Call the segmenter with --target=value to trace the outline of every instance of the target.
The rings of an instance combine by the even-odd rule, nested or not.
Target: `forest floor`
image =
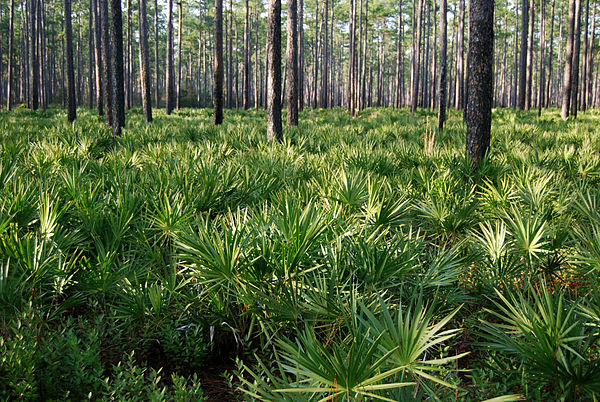
[[[465,129],[460,112],[450,111],[445,130],[438,134],[434,112],[373,108],[352,119],[343,109],[302,111],[299,126],[284,130],[284,143],[267,143],[265,111],[225,111],[224,125],[214,127],[210,110],[181,109],[168,116],[156,109],[154,122],[146,125],[139,109],[128,111],[123,137],[113,139],[102,118],[81,108],[73,125],[66,122],[66,111],[55,109],[34,112],[19,108],[0,117],[0,399],[80,399],[226,400],[237,399],[300,400],[378,398],[397,400],[481,400],[502,396],[535,400],[590,399],[600,394],[600,341],[596,332],[600,319],[600,114],[597,110],[580,113],[577,119],[561,120],[558,110],[545,110],[541,115],[505,109],[493,111],[490,154],[475,171],[465,156]]]

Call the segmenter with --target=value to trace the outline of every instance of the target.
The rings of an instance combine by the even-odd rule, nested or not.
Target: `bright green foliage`
[[[492,398],[542,400],[598,398],[599,308],[600,230],[600,139],[595,132],[600,116],[591,110],[574,120],[562,121],[556,111],[544,111],[541,118],[509,110],[494,110],[491,152],[475,172],[464,154],[464,128],[460,114],[451,111],[444,132],[436,136],[433,152],[425,153],[423,143],[428,113],[420,110],[413,117],[406,110],[366,109],[353,119],[342,110],[304,110],[298,127],[284,133],[284,143],[266,143],[264,111],[227,111],[223,127],[212,126],[211,111],[183,109],[167,117],[158,110],[153,123],[147,126],[138,110],[130,110],[122,137],[114,139],[98,117],[82,109],[75,124],[67,124],[62,111],[33,112],[17,109],[10,113],[0,112],[0,345],[0,399],[60,398],[69,391],[70,398],[145,399],[201,400],[200,378],[218,362],[225,363],[231,388],[222,390],[222,399],[309,400],[483,400]]]

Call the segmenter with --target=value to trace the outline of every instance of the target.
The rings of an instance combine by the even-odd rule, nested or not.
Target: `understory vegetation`
[[[504,396],[503,400],[593,400],[600,394],[600,158],[599,113],[589,110],[575,121],[562,121],[557,110],[543,111],[540,119],[532,113],[494,110],[491,151],[475,172],[466,158],[462,114],[451,111],[444,133],[435,133],[435,117],[424,112],[367,108],[354,119],[341,110],[303,110],[299,127],[286,130],[283,143],[267,142],[264,111],[227,111],[224,126],[212,126],[212,111],[183,109],[167,117],[160,110],[153,123],[146,125],[139,109],[130,110],[122,137],[114,140],[100,118],[82,109],[75,124],[67,123],[64,110],[0,112],[0,399],[59,399],[200,400],[218,395],[223,400],[483,400]]]

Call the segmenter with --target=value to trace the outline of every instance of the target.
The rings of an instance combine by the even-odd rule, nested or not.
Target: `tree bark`
[[[100,17],[102,32],[101,39],[103,67],[103,80],[104,84],[103,88],[103,92],[105,119],[107,125],[113,125],[112,100],[112,94],[111,61],[111,49],[109,36],[108,19],[108,0],[97,0],[99,5]]]
[[[179,110],[181,105],[180,106],[181,98],[181,82],[182,50],[182,2],[181,0],[177,2],[178,10],[178,65],[177,67],[178,71],[177,76],[176,99],[176,109]]]
[[[587,107],[592,108],[593,80],[593,64],[594,42],[595,31],[596,9],[595,4],[592,18],[592,22],[588,55],[587,64],[588,65],[587,72],[587,84],[584,93],[584,97]]]
[[[154,50],[155,72],[155,103],[157,108],[160,107],[160,75],[159,60],[158,23],[158,0],[155,0],[154,15]]]
[[[575,119],[577,116],[578,108],[579,76],[581,33],[581,0],[576,0],[575,9],[575,15],[573,47],[572,73],[571,106],[571,114]]]
[[[467,76],[468,82],[468,93],[466,147],[466,152],[476,167],[489,150],[491,125],[491,111],[493,94],[492,81],[493,83],[494,27],[493,19],[494,13],[494,0],[470,0],[469,37],[468,68],[469,72]]]
[[[524,111],[526,103],[526,92],[527,82],[526,78],[527,70],[528,38],[529,26],[528,27],[529,17],[529,5],[528,0],[522,0],[522,7],[521,22],[522,26],[521,35],[521,46],[519,62],[519,75],[518,98],[518,108]]]
[[[99,116],[104,115],[104,83],[102,79],[102,75],[104,71],[102,53],[102,31],[98,1],[100,0],[90,0],[92,4],[94,15],[94,39],[95,65],[96,102],[97,112]]]
[[[396,76],[395,107],[398,109],[402,107],[402,96],[401,79],[404,72],[403,69],[402,28],[402,0],[398,0],[398,5],[397,33],[396,60]]]
[[[6,106],[7,110],[11,110],[12,105],[11,100],[12,89],[13,73],[13,50],[14,28],[14,0],[10,0],[9,21],[8,46],[7,81],[7,93]]]
[[[250,103],[250,93],[251,71],[251,54],[249,24],[249,0],[245,0],[245,9],[244,32],[244,59],[243,74],[244,78],[243,85],[243,93],[242,106],[244,110],[248,110]]]
[[[587,103],[585,99],[585,91],[587,87],[587,76],[589,43],[589,0],[586,0],[584,25],[585,29],[584,38],[584,50],[582,59],[583,63],[583,70],[581,76],[581,87],[578,96],[580,100],[579,102],[581,105],[581,110],[585,111],[587,107]]]
[[[414,114],[417,108],[419,91],[419,72],[420,68],[419,64],[420,56],[421,32],[421,28],[423,0],[418,0],[417,6],[415,12],[417,16],[416,20],[416,24],[413,35],[413,44],[412,77],[412,91],[411,114]]]
[[[533,70],[533,49],[534,19],[535,11],[534,13],[535,2],[534,0],[530,0],[529,8],[528,37],[527,47],[526,70],[526,78],[525,101],[525,110],[528,111],[531,105],[532,92]]]
[[[287,0],[287,47],[286,52],[287,78],[287,126],[298,126],[298,90],[297,86],[298,80],[298,72],[297,57],[298,51],[297,46],[298,42],[297,33],[297,4],[296,0]]]
[[[446,79],[447,59],[446,61],[447,53],[447,5],[446,0],[440,0],[439,10],[440,26],[440,49],[439,58],[440,62],[439,71],[438,94],[439,109],[438,110],[438,128],[440,132],[442,131],[446,117]]]
[[[538,106],[538,116],[541,116],[541,113],[543,105],[543,97],[545,85],[545,50],[546,46],[545,35],[545,0],[540,0],[540,38],[539,63],[540,63],[539,70],[539,75]]]
[[[215,16],[214,21],[215,25],[214,32],[215,50],[214,59],[214,82],[213,105],[214,109],[213,116],[214,125],[220,125],[223,121],[223,41],[223,0],[215,0]]]
[[[39,64],[37,47],[37,0],[29,0],[29,18],[30,22],[29,31],[29,48],[30,64],[29,68],[30,78],[30,91],[29,95],[30,99],[30,108],[33,110],[37,110],[39,105]]]
[[[227,39],[228,49],[227,54],[228,58],[228,62],[226,66],[227,70],[227,108],[229,109],[233,108],[233,41],[233,7],[232,0],[230,0],[229,6],[228,21],[228,26]]]
[[[89,109],[93,109],[94,105],[93,93],[94,83],[93,51],[94,47],[93,42],[94,34],[93,17],[94,13],[93,8],[93,0],[89,0],[88,17],[88,95]]]
[[[556,0],[553,0],[552,4],[551,13],[549,45],[548,68],[546,79],[546,85],[544,97],[544,107],[548,107],[550,98],[550,89],[552,78],[553,54],[554,30],[555,5]]]
[[[122,19],[121,0],[111,0],[111,29],[112,49],[111,53],[112,59],[112,78],[113,128],[113,137],[121,136],[121,128],[125,126],[125,110],[123,62],[123,38]]]
[[[297,44],[298,52],[298,83],[297,85],[298,89],[298,110],[302,111],[304,107],[304,32],[303,28],[304,20],[304,0],[299,0],[298,5],[298,46]]]
[[[568,28],[567,35],[565,61],[563,80],[563,89],[561,115],[562,119],[566,119],[569,115],[569,112],[571,100],[572,79],[573,45],[574,36],[575,14],[576,9],[575,4],[576,0],[569,0]]]
[[[459,110],[463,108],[464,102],[464,76],[465,78],[464,68],[465,64],[464,59],[464,51],[465,9],[464,0],[459,0],[458,7],[458,18],[459,24],[457,34],[457,42],[456,55],[457,59],[456,74],[455,105],[455,109]]]
[[[276,140],[280,142],[283,140],[282,130],[281,107],[281,0],[268,0],[268,7],[267,47],[268,72],[267,77],[267,114],[268,118],[267,125],[267,137],[268,141]]]
[[[133,33],[132,24],[132,4],[131,0],[127,0],[127,11],[126,34],[126,39],[125,66],[124,70],[125,84],[125,108],[129,110],[132,106],[132,93],[133,67],[132,42],[132,37]]]
[[[147,17],[146,0],[139,0],[138,20],[139,30],[139,53],[141,77],[142,107],[146,122],[152,122],[151,82],[150,78],[149,63],[148,28]]]
[[[170,115],[174,107],[174,69],[173,28],[173,11],[172,13],[173,0],[168,0],[167,5],[167,41],[166,56],[167,60],[166,77],[166,114]]]
[[[65,30],[66,52],[67,85],[67,109],[68,113],[67,116],[69,122],[73,122],[76,118],[75,83],[73,57],[73,43],[71,17],[71,0],[64,0],[64,22]]]
[[[354,96],[354,87],[355,57],[356,47],[355,43],[356,29],[356,13],[355,9],[356,7],[355,0],[350,0],[350,44],[349,55],[347,91],[347,99],[348,111],[353,117],[355,113]]]
[[[321,86],[320,99],[319,103],[321,108],[327,108],[328,104],[328,88],[329,66],[329,41],[328,32],[329,0],[325,0],[324,3],[325,8],[322,16],[323,20],[323,26],[324,30],[322,44],[322,60],[321,67],[322,71],[321,76]]]

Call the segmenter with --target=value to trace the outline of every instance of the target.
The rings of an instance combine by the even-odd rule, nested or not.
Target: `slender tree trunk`
[[[465,7],[464,0],[459,0],[458,7],[458,18],[459,24],[457,34],[457,42],[456,55],[457,59],[456,76],[455,102],[454,103],[455,109],[459,110],[463,108],[464,102],[464,75],[465,77],[464,69],[465,65],[464,58],[464,41],[465,19]]]
[[[103,79],[104,85],[103,87],[105,119],[107,125],[113,125],[112,99],[113,93],[112,87],[111,60],[111,49],[109,36],[108,17],[108,0],[97,0],[100,8],[100,17],[102,32],[101,38],[103,66]]]
[[[491,120],[491,112],[493,93],[492,83],[493,77],[494,36],[493,32],[494,0],[470,0],[469,37],[468,68],[469,72],[467,76],[468,81],[468,104],[466,112],[467,118],[466,152],[476,166],[488,151],[490,142]]]
[[[146,4],[146,0],[139,0],[138,22],[139,28],[139,57],[140,61],[142,106],[146,122],[152,122],[151,79],[150,80],[149,61],[148,30]]]
[[[228,27],[227,40],[228,48],[227,55],[228,53],[227,74],[227,108],[229,109],[233,108],[233,43],[233,11],[233,7],[232,0],[230,0],[229,6],[228,21]]]
[[[356,47],[355,43],[356,29],[356,0],[350,0],[350,46],[349,53],[348,76],[347,97],[348,111],[353,117],[355,113],[354,96],[354,87],[355,57]]]
[[[328,91],[329,55],[328,19],[329,13],[329,0],[324,0],[324,11],[322,15],[322,22],[324,31],[323,35],[321,50],[322,48],[322,60],[321,67],[322,71],[321,76],[321,88],[319,100],[320,106],[322,108],[327,108]]]
[[[555,4],[556,0],[553,0],[552,5],[551,12],[550,31],[549,44],[548,69],[545,83],[546,85],[544,97],[544,107],[548,107],[550,98],[550,89],[552,78],[553,54],[554,32],[554,24],[555,8]]]
[[[297,86],[298,78],[297,56],[298,52],[297,46],[298,42],[297,33],[297,5],[296,0],[287,0],[287,47],[286,51],[287,95],[287,126],[298,126],[298,90]]]
[[[588,39],[589,33],[589,0],[586,0],[584,26],[585,30],[584,37],[584,49],[582,61],[583,63],[583,70],[581,76],[581,87],[578,96],[580,100],[579,102],[581,105],[581,110],[585,111],[587,107],[587,103],[585,99],[585,91],[587,87],[587,71],[588,65],[587,63],[588,59],[589,43]]]
[[[569,0],[569,7],[568,24],[567,38],[563,84],[562,106],[561,115],[562,119],[566,119],[569,115],[571,100],[573,60],[573,54],[574,30],[576,15],[576,5],[575,7],[576,0]]]
[[[94,16],[94,35],[95,69],[96,99],[97,114],[101,117],[104,113],[104,99],[103,88],[104,84],[102,79],[102,75],[104,71],[103,67],[102,50],[102,38],[101,40],[102,33],[99,9],[98,0],[91,0]]]
[[[132,58],[132,36],[133,32],[132,27],[132,7],[131,0],[127,0],[127,12],[126,35],[127,40],[126,44],[125,63],[124,75],[125,79],[125,108],[129,110],[132,106],[132,82],[133,76],[132,67],[133,63]]]
[[[158,40],[159,38],[158,31],[159,27],[158,22],[158,0],[155,0],[154,15],[154,50],[155,72],[155,103],[157,108],[160,107],[160,80],[159,57],[159,44]]]
[[[267,79],[267,114],[268,118],[267,125],[267,138],[269,141],[276,140],[280,142],[283,140],[282,130],[281,107],[281,4],[281,0],[268,0],[268,7],[267,47],[268,72]]]
[[[29,27],[29,49],[30,63],[29,67],[30,79],[30,89],[29,93],[30,101],[30,108],[33,110],[37,110],[39,105],[39,61],[37,55],[37,0],[29,0],[29,18],[30,22]]]
[[[180,109],[181,95],[181,82],[182,50],[182,2],[181,0],[177,2],[178,10],[178,65],[177,67],[178,71],[177,76],[176,99],[176,109],[178,110]]]
[[[572,116],[575,118],[577,117],[578,107],[579,71],[580,57],[581,31],[581,0],[576,0],[575,9],[574,38],[572,68],[571,112]]]
[[[67,88],[67,99],[68,121],[73,122],[76,118],[75,89],[74,64],[73,63],[73,43],[71,17],[71,0],[64,0],[64,15],[66,50]]]
[[[304,107],[304,31],[303,27],[304,21],[304,0],[298,0],[298,43],[297,47],[298,51],[298,82],[297,86],[298,90],[298,107],[299,111],[302,111]]]
[[[174,53],[173,38],[173,18],[172,13],[173,0],[168,0],[167,5],[167,41],[166,56],[167,60],[166,75],[166,114],[170,115],[174,107],[174,68],[173,51]]]
[[[251,71],[251,54],[249,24],[249,0],[245,0],[245,9],[244,32],[244,60],[243,73],[244,77],[243,86],[243,95],[242,106],[244,110],[248,109],[250,104],[250,93]]]
[[[13,75],[13,49],[14,27],[14,0],[10,0],[9,20],[8,43],[7,83],[7,97],[6,104],[7,110],[11,110],[12,105],[11,100]]]
[[[544,94],[545,82],[545,49],[546,45],[545,34],[545,9],[544,5],[545,1],[541,0],[540,3],[540,40],[539,61],[540,65],[539,70],[539,79],[538,102],[538,116],[541,116],[541,110],[542,112]]]
[[[421,28],[423,0],[418,0],[417,7],[415,11],[417,16],[415,29],[413,35],[413,44],[412,77],[412,93],[411,112],[413,115],[417,108],[419,91],[419,75],[420,65],[419,67],[421,40]]]
[[[592,101],[593,85],[593,61],[594,45],[595,29],[596,11],[596,7],[597,6],[593,5],[594,8],[592,18],[592,23],[591,30],[587,63],[588,67],[587,70],[587,76],[586,87],[584,93],[584,99],[588,108],[593,107]]]
[[[447,54],[447,5],[446,0],[440,0],[439,10],[440,26],[440,50],[439,57],[440,61],[438,89],[438,100],[439,104],[438,115],[438,128],[440,132],[442,131],[446,117],[446,76],[447,62],[446,58]]]
[[[367,47],[368,25],[368,15],[369,5],[368,0],[365,0],[365,12],[364,23],[362,44],[361,57],[360,82],[360,91],[359,108],[364,110],[366,102],[366,83],[366,75],[367,71],[366,67],[367,63]]]
[[[401,80],[403,73],[403,60],[402,37],[402,0],[398,0],[398,10],[397,33],[397,38],[396,61],[396,82],[395,103],[395,107],[399,109],[402,107],[402,95]]]
[[[260,67],[259,52],[258,53],[259,47],[258,33],[259,29],[258,12],[257,10],[255,17],[255,26],[256,36],[254,49],[255,57],[255,64],[254,62],[255,67],[254,86],[254,91],[255,95],[254,104],[255,108],[258,109],[260,102],[260,96],[262,93],[260,90],[260,86],[262,81],[263,80],[259,81],[260,76],[259,67]]]
[[[213,104],[214,110],[213,119],[215,125],[220,125],[223,121],[223,50],[223,0],[215,0],[215,16],[214,20],[215,24],[214,33],[215,48],[214,59],[214,83]]]
[[[93,54],[94,45],[93,44],[93,40],[94,36],[93,32],[93,13],[94,15],[93,6],[93,0],[89,0],[88,17],[88,103],[89,109],[93,109],[94,105],[93,92],[94,79]]]
[[[529,110],[531,105],[533,73],[532,74],[533,66],[533,48],[534,14],[535,0],[530,0],[529,7],[528,37],[527,46],[526,71],[526,78],[525,101],[525,110]]]
[[[527,81],[526,77],[527,71],[528,39],[529,25],[528,27],[529,17],[529,5],[528,0],[522,0],[522,11],[521,18],[522,27],[521,34],[521,45],[519,67],[519,76],[518,99],[518,105],[519,109],[524,110],[526,105],[526,93]]]
[[[123,38],[122,19],[121,0],[111,0],[111,26],[112,48],[111,57],[112,55],[112,77],[113,125],[113,137],[121,136],[121,128],[125,126],[125,111],[123,61]]]

